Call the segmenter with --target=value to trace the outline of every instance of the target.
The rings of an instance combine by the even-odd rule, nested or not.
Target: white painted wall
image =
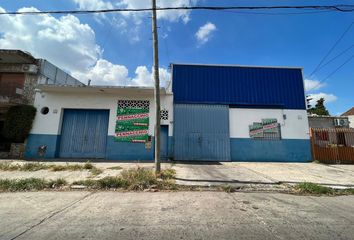
[[[110,111],[108,133],[111,136],[115,134],[116,115],[117,107],[117,101],[120,99],[143,100],[149,100],[150,104],[149,135],[153,136],[154,131],[153,130],[155,122],[155,106],[152,95],[135,95],[130,94],[125,96],[123,95],[118,96],[114,94],[104,93],[91,93],[69,92],[68,93],[62,92],[44,92],[40,93],[36,93],[34,106],[37,108],[37,112],[31,132],[33,134],[60,134],[62,121],[63,112],[65,108],[78,109],[106,109]],[[169,124],[169,135],[172,136],[173,129],[170,122],[173,116],[172,95],[161,95],[161,109],[169,109],[169,121],[161,121],[161,124]],[[44,107],[49,107],[49,113],[45,115],[41,114],[40,110]]]
[[[350,115],[348,116],[349,124],[350,128],[354,128],[354,115]]]
[[[281,126],[281,133],[282,139],[309,139],[309,129],[307,115],[306,110],[293,110],[271,109],[254,109],[234,108],[230,108],[229,112],[230,126],[230,138],[249,138],[249,126],[254,122],[260,122],[262,118],[276,118]],[[283,117],[284,113],[286,115],[286,119],[284,121]]]

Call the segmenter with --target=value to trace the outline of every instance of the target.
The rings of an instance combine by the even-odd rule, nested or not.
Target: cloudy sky
[[[160,62],[160,72],[163,83],[170,78],[168,63],[205,63],[272,66],[299,66],[304,68],[305,86],[315,100],[324,96],[331,114],[339,114],[354,106],[354,59],[349,61],[354,53],[354,25],[327,58],[322,62],[324,66],[314,71],[322,59],[353,20],[352,13],[342,13],[330,12],[310,13],[305,10],[291,11],[287,10],[267,11],[258,10],[251,12],[229,11],[218,12],[196,11],[165,11],[158,14]],[[102,85],[152,85],[152,60],[151,19],[149,13],[108,13],[110,14],[77,15],[0,16],[0,48],[19,49],[31,52],[35,57],[47,59],[84,82],[91,78],[93,84]],[[133,8],[150,7],[150,0],[65,0],[59,1],[37,0],[0,0],[0,12],[23,11],[85,9]],[[264,5],[265,1],[249,1],[176,0],[158,0],[159,7],[198,5]],[[266,5],[320,5],[333,4],[333,1],[282,1],[266,1]],[[346,64],[336,72],[335,70],[348,60]]]

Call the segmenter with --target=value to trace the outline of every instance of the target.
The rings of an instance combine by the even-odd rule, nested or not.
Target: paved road
[[[328,197],[316,197],[263,193],[235,193],[213,192],[137,193],[99,192],[95,193],[85,192],[32,192],[28,193],[0,193],[0,239],[152,239],[287,239],[353,239],[354,233],[354,196]]]

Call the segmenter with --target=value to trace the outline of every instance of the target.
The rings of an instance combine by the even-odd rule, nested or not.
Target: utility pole
[[[155,174],[159,174],[161,169],[160,158],[160,88],[159,71],[158,48],[158,38],[157,29],[156,4],[156,0],[152,0],[152,23],[153,45],[153,56],[154,60],[153,65],[155,88],[154,88],[155,110],[155,137]]]

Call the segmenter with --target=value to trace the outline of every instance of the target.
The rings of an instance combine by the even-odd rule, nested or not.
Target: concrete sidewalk
[[[191,164],[179,164],[174,166],[177,172],[177,179],[179,184],[196,185],[240,184],[273,184],[286,183],[293,184],[303,182],[311,182],[326,185],[340,187],[354,187],[354,165],[328,165],[313,163],[266,163],[234,162],[227,162],[229,163],[213,164],[205,164],[201,165]]]
[[[172,168],[176,170],[176,180],[177,184],[206,186],[227,184],[232,185],[275,185],[281,183],[286,183],[293,184],[303,182],[311,182],[326,185],[340,187],[354,187],[354,165],[328,165],[312,163],[272,163],[228,162],[226,163],[163,163],[161,168]],[[116,176],[120,174],[123,169],[135,168],[137,167],[154,168],[154,163],[126,163],[119,162],[115,163],[91,163],[104,172],[94,177],[88,170],[78,171],[62,171],[54,172],[49,170],[29,171],[0,171],[0,179],[20,179],[33,177],[37,178],[52,179],[64,178],[67,182],[71,183],[75,181],[87,179],[99,179],[108,176]],[[67,163],[59,162],[46,162],[45,164],[63,165]],[[13,161],[13,163],[26,163],[23,161]],[[122,169],[109,169],[118,166]],[[78,164],[73,161],[68,164]]]

